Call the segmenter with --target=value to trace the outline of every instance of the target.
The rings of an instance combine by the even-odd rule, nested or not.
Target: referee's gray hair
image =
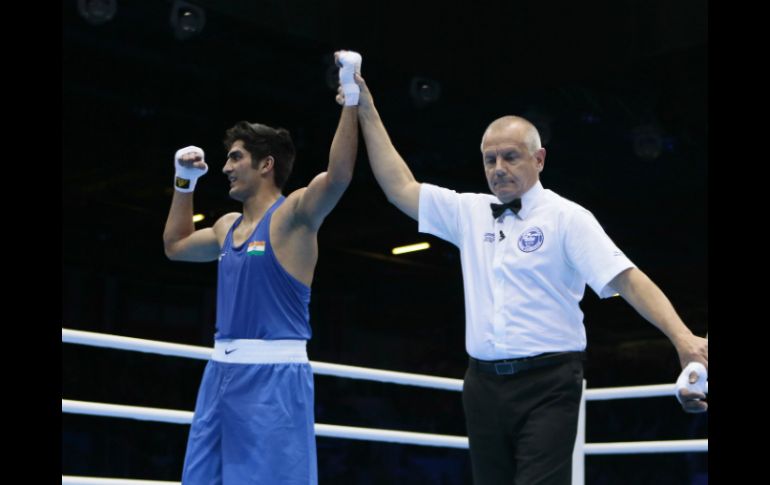
[[[483,151],[483,144],[487,134],[492,127],[496,128],[500,126],[505,126],[515,124],[523,124],[527,129],[525,137],[525,143],[531,154],[532,154],[539,149],[542,148],[541,139],[538,131],[534,124],[522,117],[513,115],[508,115],[499,118],[491,122],[486,129],[482,137],[481,146]]]

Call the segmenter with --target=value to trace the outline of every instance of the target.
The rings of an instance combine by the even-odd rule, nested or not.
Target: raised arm
[[[299,191],[300,195],[296,211],[297,219],[304,222],[313,229],[317,231],[324,219],[331,211],[338,202],[351,181],[355,164],[358,146],[358,128],[357,113],[358,107],[354,105],[344,105],[342,110],[337,128],[330,148],[328,168],[313,179],[304,191]],[[335,56],[335,60],[339,62],[339,51]]]
[[[640,270],[636,268],[629,268],[615,277],[609,284],[614,289],[643,317],[663,332],[670,340],[675,347],[679,356],[681,367],[685,368],[690,362],[699,362],[708,368],[708,343],[707,339],[695,336],[684,324],[668,299],[658,287]]]
[[[360,75],[356,75],[355,79],[360,88],[359,107],[358,115],[371,167],[376,179],[383,190],[388,200],[403,212],[414,219],[418,219],[420,184],[415,179],[407,164],[399,154],[393,145],[378,113],[369,90],[364,80]]]
[[[193,222],[193,192],[198,177],[202,176],[209,169],[205,163],[203,150],[193,146],[177,150],[175,157],[176,174],[175,179],[175,189],[171,206],[164,230],[163,237],[165,254],[169,259],[177,261],[200,262],[207,262],[217,260],[219,253],[219,245],[214,228],[207,228],[196,231]],[[220,224],[225,215],[217,224]]]

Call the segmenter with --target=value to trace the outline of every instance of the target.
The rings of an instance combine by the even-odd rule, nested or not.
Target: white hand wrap
[[[683,389],[687,389],[694,392],[698,392],[706,395],[708,391],[707,370],[703,364],[696,362],[691,362],[684,368],[676,382],[676,396],[678,401],[683,404],[679,391]],[[691,384],[689,381],[689,377],[692,372],[696,372],[698,375],[696,382]]]
[[[338,62],[340,66],[339,73],[339,78],[343,91],[345,99],[345,106],[358,106],[360,88],[355,82],[354,77],[354,73],[361,73],[362,56],[358,53],[353,51],[345,51],[338,56]]]
[[[175,175],[174,186],[177,191],[185,193],[193,192],[198,178],[208,172],[208,165],[203,169],[181,166],[180,159],[183,154],[193,153],[198,154],[204,161],[204,152],[201,148],[194,146],[189,146],[176,151],[174,159],[176,171]]]

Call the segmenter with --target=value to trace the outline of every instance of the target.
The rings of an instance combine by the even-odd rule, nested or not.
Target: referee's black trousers
[[[581,360],[576,359],[549,366],[526,370],[512,375],[499,375],[482,371],[471,365],[465,374],[462,398],[470,446],[470,452],[474,485],[571,485],[572,457],[577,430],[579,407],[582,391],[583,365]]]

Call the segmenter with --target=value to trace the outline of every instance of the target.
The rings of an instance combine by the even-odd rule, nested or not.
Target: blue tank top
[[[269,340],[288,339],[309,340],[311,336],[309,317],[310,288],[289,274],[279,263],[274,253],[269,236],[270,223],[273,213],[286,199],[281,195],[259,222],[250,237],[239,247],[233,246],[233,231],[242,221],[242,215],[235,221],[228,232],[219,257],[218,268],[216,323],[215,339],[258,339]]]

